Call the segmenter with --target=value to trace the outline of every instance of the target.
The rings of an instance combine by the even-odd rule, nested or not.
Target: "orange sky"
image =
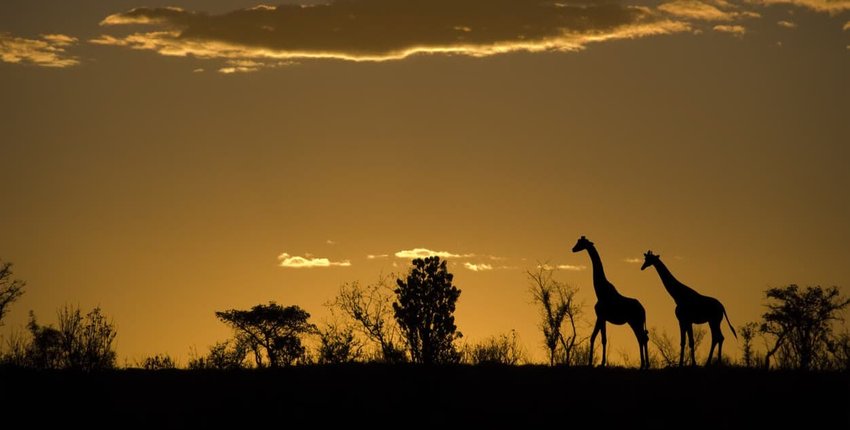
[[[29,309],[49,323],[63,304],[100,305],[118,326],[118,356],[130,363],[155,353],[168,353],[185,362],[191,346],[201,350],[230,334],[212,313],[272,301],[304,307],[318,324],[329,315],[323,306],[345,281],[371,282],[382,273],[403,271],[409,261],[394,254],[417,248],[448,252],[460,295],[456,322],[469,342],[516,329],[534,359],[545,356],[524,272],[541,261],[567,266],[556,277],[579,288],[588,325],[592,320],[593,293],[588,255],[569,252],[579,235],[596,242],[609,278],[622,294],[640,299],[647,311],[649,326],[676,334],[674,306],[654,271],[641,272],[635,260],[651,247],[682,282],[723,302],[734,326],[760,318],[764,288],[789,284],[850,286],[850,217],[847,101],[850,97],[850,3],[820,0],[609,3],[603,6],[551,5],[525,1],[365,1],[309,8],[253,8],[253,1],[163,1],[56,2],[12,0],[0,3],[0,183],[4,184],[0,225],[0,258],[14,263],[16,276],[27,281],[26,294],[13,305],[0,335],[25,325]],[[614,361],[624,352],[634,365],[638,346],[627,327],[608,330]],[[313,268],[280,267],[281,254],[342,264]],[[737,357],[740,349],[724,325],[725,352]]]

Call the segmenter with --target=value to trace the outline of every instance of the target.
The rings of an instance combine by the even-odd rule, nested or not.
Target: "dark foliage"
[[[301,336],[315,331],[315,326],[307,322],[311,315],[297,306],[291,306],[283,307],[271,301],[268,305],[257,305],[249,310],[240,310],[232,309],[215,313],[220,320],[234,328],[238,334],[243,335],[253,353],[257,367],[276,367],[290,365],[305,356],[306,348],[302,345]]]
[[[437,363],[455,363],[459,361],[460,355],[453,342],[461,336],[456,327],[453,315],[460,290],[452,284],[453,276],[446,268],[446,261],[441,261],[439,257],[434,256],[423,259],[416,259],[412,261],[413,268],[405,280],[397,279],[396,300],[393,304],[394,315],[408,346],[412,362],[428,364]]]
[[[841,296],[837,287],[823,288],[819,286],[808,287],[802,290],[796,285],[792,284],[786,287],[765,290],[767,312],[763,314],[759,331],[772,340],[773,344],[765,354],[765,366],[769,367],[771,358],[776,354],[780,367],[791,367],[805,370],[828,367],[830,363],[829,346],[833,339],[832,322],[841,320],[841,313],[850,303],[850,299]]]

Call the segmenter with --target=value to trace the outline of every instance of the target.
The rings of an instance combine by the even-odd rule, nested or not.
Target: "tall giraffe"
[[[737,338],[734,328],[730,323],[724,307],[717,299],[702,295],[677,280],[671,273],[660,259],[660,255],[654,255],[650,249],[645,255],[645,260],[641,268],[643,270],[650,266],[654,266],[658,273],[666,290],[674,300],[676,304],[675,314],[679,322],[680,330],[680,357],[679,366],[683,365],[684,357],[685,337],[687,333],[690,350],[691,365],[695,365],[693,330],[692,324],[699,324],[708,323],[711,331],[711,345],[706,365],[710,364],[715,346],[717,346],[718,354],[716,363],[722,363],[722,345],[724,338],[721,329],[721,323],[724,317],[735,338]]]
[[[607,349],[606,321],[619,326],[628,323],[634,332],[639,344],[640,353],[641,369],[649,368],[648,347],[649,336],[646,327],[646,319],[645,310],[638,300],[621,295],[605,276],[600,256],[592,242],[582,236],[573,248],[573,252],[587,251],[590,257],[592,265],[594,290],[597,298],[597,302],[594,307],[597,319],[590,340],[589,365],[593,365],[593,347],[597,334],[601,331],[602,353],[602,366],[607,365]]]

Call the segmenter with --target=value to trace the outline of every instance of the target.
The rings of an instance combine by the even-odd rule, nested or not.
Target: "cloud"
[[[606,4],[573,5],[554,2],[522,0],[348,0],[307,7],[296,5],[263,6],[216,15],[174,8],[139,8],[107,16],[100,24],[109,31],[128,24],[154,26],[154,30],[121,36],[105,34],[93,39],[91,43],[154,51],[166,56],[193,56],[207,59],[265,61],[326,58],[355,61],[376,61],[397,60],[420,54],[441,54],[480,57],[513,52],[578,51],[589,43],[675,33],[691,30],[689,24],[664,17],[647,7]],[[244,72],[257,67],[244,65]]]
[[[695,0],[677,0],[659,5],[657,9],[679,17],[698,20],[713,21],[731,21],[740,15],[735,12],[725,11],[715,6]]]
[[[332,246],[337,244],[337,242],[333,240],[329,239],[328,239],[324,242],[328,245],[330,245]]]
[[[493,266],[489,264],[481,263],[483,264],[476,264],[468,262],[464,262],[464,267],[470,270],[475,272],[484,271],[489,271],[493,270]]]
[[[283,253],[278,256],[280,262],[279,267],[298,268],[307,268],[330,267],[334,266],[345,267],[351,266],[350,261],[346,260],[339,262],[333,262],[326,258],[310,258],[308,253],[308,258],[297,256],[292,256],[287,253]]]
[[[746,29],[740,25],[717,25],[713,27],[714,31],[729,33],[737,37],[742,37],[746,33]]]
[[[849,30],[850,30],[850,21],[849,21],[844,24],[843,29],[844,31]]]
[[[441,258],[461,258],[474,256],[474,254],[456,254],[445,251],[434,251],[424,248],[414,248],[414,249],[398,251],[394,255],[399,258],[412,259],[421,258],[425,258],[433,256],[437,256]]]
[[[793,29],[797,27],[797,24],[793,22],[784,20],[782,20],[777,22],[777,26],[778,25],[785,28]]]
[[[388,255],[386,254],[381,254],[377,255],[373,254],[369,254],[368,256],[367,254],[367,259],[371,260],[378,259],[383,259],[388,257]]]
[[[807,8],[815,11],[828,13],[831,15],[835,15],[846,11],[850,11],[850,1],[844,0],[746,0],[750,3],[766,6],[781,4],[790,5]]]
[[[17,64],[30,64],[44,67],[63,68],[78,65],[79,59],[66,53],[65,48],[76,44],[77,38],[61,34],[42,34],[39,39],[30,39],[12,36],[11,34],[0,32],[0,61]]]
[[[574,265],[562,264],[554,266],[547,264],[546,264],[536,266],[545,270],[554,270],[556,269],[572,271],[581,271],[586,270],[586,266],[582,265]]]
[[[639,258],[625,258],[623,261],[627,263],[634,264],[641,263],[643,260]]]

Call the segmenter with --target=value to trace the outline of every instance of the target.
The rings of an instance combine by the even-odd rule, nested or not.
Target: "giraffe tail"
[[[737,339],[737,335],[733,326],[729,320],[727,313],[726,315],[725,307],[724,309],[724,316],[734,337]]]

